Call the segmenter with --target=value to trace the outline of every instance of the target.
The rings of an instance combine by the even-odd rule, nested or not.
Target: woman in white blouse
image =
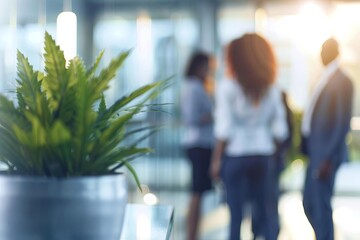
[[[240,38],[234,40],[228,45],[226,61],[229,79],[222,80],[217,89],[215,103],[215,136],[217,140],[211,164],[211,174],[214,179],[221,178],[225,185],[227,196],[227,202],[229,206],[231,219],[229,240],[235,240],[239,239],[244,204],[250,193],[257,206],[258,211],[266,212],[266,175],[272,162],[272,156],[276,150],[276,141],[283,141],[288,135],[285,111],[282,103],[280,91],[274,86],[276,71],[276,61],[270,44],[262,37],[256,34],[246,34]],[[272,239],[269,235],[265,213],[262,225],[264,229],[258,231],[264,233],[266,239]]]

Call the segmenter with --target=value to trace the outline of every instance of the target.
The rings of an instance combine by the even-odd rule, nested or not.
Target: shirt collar
[[[335,59],[326,66],[324,70],[324,75],[328,77],[329,77],[338,69],[340,65],[339,66],[339,61],[337,58]]]

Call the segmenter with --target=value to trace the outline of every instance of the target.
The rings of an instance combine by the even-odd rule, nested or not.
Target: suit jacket
[[[305,153],[309,156],[310,161],[309,166],[317,169],[324,160],[330,160],[334,166],[338,166],[342,162],[348,160],[348,155],[346,141],[346,136],[350,128],[350,122],[352,114],[353,85],[350,79],[339,68],[332,76],[320,94],[315,105],[311,120],[311,127],[310,134],[304,142]]]

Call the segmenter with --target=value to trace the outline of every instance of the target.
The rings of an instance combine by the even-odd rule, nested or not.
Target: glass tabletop
[[[174,214],[174,210],[173,206],[167,205],[156,205],[148,206],[150,205],[132,204],[128,204],[126,207],[125,217],[121,236],[120,240],[168,240],[170,239],[173,223]]]

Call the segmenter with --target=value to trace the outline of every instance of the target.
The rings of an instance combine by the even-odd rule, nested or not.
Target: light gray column
[[[81,1],[77,0],[73,0],[72,5],[73,11],[75,11],[77,15],[78,19],[78,30],[77,28],[78,34],[78,43],[77,47],[78,49],[78,53],[83,59],[88,68],[93,61],[93,34],[95,25],[95,18],[96,14],[92,4],[84,0]]]
[[[196,4],[196,9],[195,13],[199,24],[199,48],[205,51],[211,52],[215,52],[217,48],[218,41],[217,26],[217,20],[218,4],[216,0],[197,0],[195,4]]]

